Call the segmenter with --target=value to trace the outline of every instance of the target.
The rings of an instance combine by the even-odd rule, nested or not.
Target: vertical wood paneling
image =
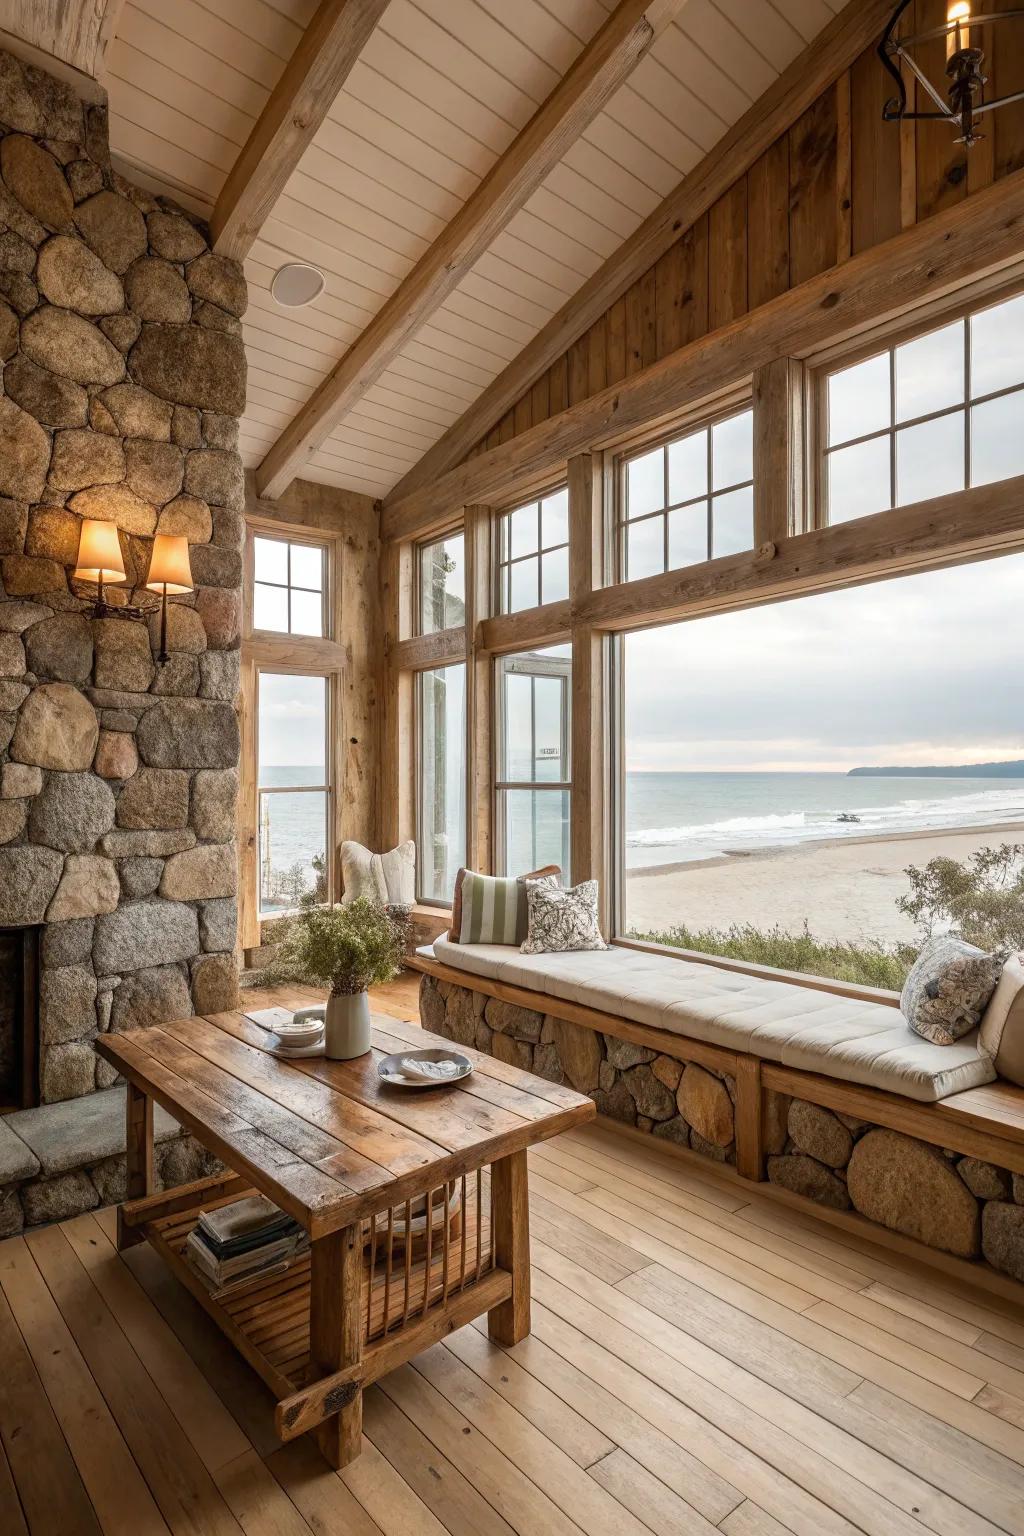
[[[745,177],[711,207],[709,218],[709,319],[711,328],[716,329],[747,312],[747,191]]]
[[[918,220],[924,219],[963,200],[967,195],[967,150],[957,143],[955,130],[942,120],[919,122],[916,129],[917,193],[916,215]],[[945,61],[945,40],[940,38],[922,45],[916,52],[921,67],[933,82],[944,79]],[[916,0],[916,28],[918,32],[940,25],[946,18],[947,0]]]
[[[848,71],[836,83],[836,176],[835,199],[836,234],[836,261],[841,262],[852,256],[852,104],[850,75]]]
[[[876,55],[872,51],[862,55],[850,71],[851,146],[851,197],[852,251],[857,253],[892,237],[900,231],[900,136],[897,125],[882,121],[882,109],[890,94],[888,78],[880,66]]]
[[[1024,25],[1011,23],[1000,25],[997,34],[993,28],[985,42],[990,82],[988,89],[995,96],[1010,94],[1024,89]],[[1024,100],[998,110],[985,126],[993,145],[993,174],[996,180],[1024,167]],[[1015,8],[1018,0],[994,0],[983,9],[994,12]],[[970,191],[975,189],[972,181]]]
[[[684,236],[681,242],[684,254],[684,282],[682,313],[682,345],[686,344],[706,334],[709,328],[709,219],[705,214]]]
[[[608,385],[618,382],[626,376],[626,309],[624,297],[616,301],[610,308],[607,315],[607,364],[606,375]]]
[[[658,358],[663,357],[681,345],[682,331],[683,261],[683,245],[678,241],[659,260],[655,268],[656,306],[656,347]]]
[[[837,258],[836,178],[837,130],[837,97],[834,89],[824,93],[790,130],[790,252],[792,285],[798,285],[834,265]]]
[[[750,309],[755,308],[786,291],[790,285],[789,218],[789,139],[784,138],[777,141],[752,167],[747,178],[748,258],[748,298]]]

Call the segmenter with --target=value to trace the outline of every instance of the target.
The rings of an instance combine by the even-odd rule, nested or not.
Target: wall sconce
[[[117,529],[113,520],[83,519],[80,535],[78,560],[71,579],[98,585],[97,599],[90,611],[90,617],[132,620],[146,623],[155,608],[120,604],[114,607],[106,602],[104,591],[106,585],[126,582],[127,577]],[[167,663],[167,598],[194,590],[186,537],[156,534],[145,589],[160,594],[161,619],[159,665]]]
[[[180,595],[194,590],[189,557],[187,537],[156,534],[154,541],[146,589],[161,594],[161,615],[159,664],[163,665],[168,660],[167,645],[167,600],[169,595]]]

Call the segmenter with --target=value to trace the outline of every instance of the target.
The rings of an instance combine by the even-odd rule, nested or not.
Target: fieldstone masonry
[[[210,252],[204,227],[182,210],[126,182],[110,167],[105,109],[80,101],[68,86],[0,52],[0,802],[0,924],[42,923],[41,1036],[43,1102],[69,1100],[111,1085],[112,1072],[92,1050],[96,1035],[233,1005],[236,999],[234,810],[239,752],[236,700],[239,673],[244,485],[236,438],[245,400],[245,360],[240,328],[247,290],[240,266]],[[170,610],[168,665],[155,664],[158,624],[88,617],[95,589],[72,589],[81,519],[112,518],[119,530],[129,583],[107,589],[111,604],[157,601],[142,590],[155,532],[187,535],[197,590]],[[94,1170],[62,1170],[85,1203],[105,1196]]]
[[[765,1096],[765,1144],[768,1180],[787,1190],[837,1210],[852,1210],[892,1230],[966,1259],[984,1258],[996,1269],[1024,1282],[1024,1176],[771,1090]],[[721,1162],[735,1163],[735,1083],[731,1077],[565,1021],[489,997],[470,988],[423,975],[420,986],[420,1011],[424,1028],[591,1096],[600,1113]]]

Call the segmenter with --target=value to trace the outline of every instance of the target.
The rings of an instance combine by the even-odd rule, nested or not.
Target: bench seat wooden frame
[[[768,1090],[805,1100],[905,1134],[943,1148],[991,1162],[1014,1173],[1024,1174],[1024,1089],[1002,1081],[963,1091],[936,1103],[924,1103],[884,1090],[790,1067],[615,1016],[605,1012],[481,976],[417,955],[410,960],[411,967],[446,983],[453,983],[523,1008],[541,1009],[547,1015],[734,1076],[736,1084],[736,1167],[741,1177],[756,1181],[765,1179],[764,1096]]]

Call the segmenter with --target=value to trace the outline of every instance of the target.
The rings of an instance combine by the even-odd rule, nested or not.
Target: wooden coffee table
[[[459,1085],[407,1091],[383,1085],[376,1070],[380,1056],[412,1047],[452,1044],[413,1025],[388,1018],[375,1021],[372,1053],[351,1062],[273,1057],[267,1015],[230,1012],[99,1038],[95,1047],[127,1080],[127,1200],[119,1211],[119,1245],[148,1240],[277,1396],[276,1430],[285,1441],[313,1429],[326,1457],[339,1468],[359,1455],[364,1387],[486,1310],[492,1339],[510,1346],[530,1329],[529,1228],[526,1148],[594,1116],[592,1100],[470,1049],[475,1071]],[[185,1259],[185,1242],[200,1212],[258,1190],[297,1219],[312,1239],[308,1254],[282,1270],[225,1292],[212,1293]],[[154,1195],[153,1102],[159,1103],[227,1166],[227,1173]]]

